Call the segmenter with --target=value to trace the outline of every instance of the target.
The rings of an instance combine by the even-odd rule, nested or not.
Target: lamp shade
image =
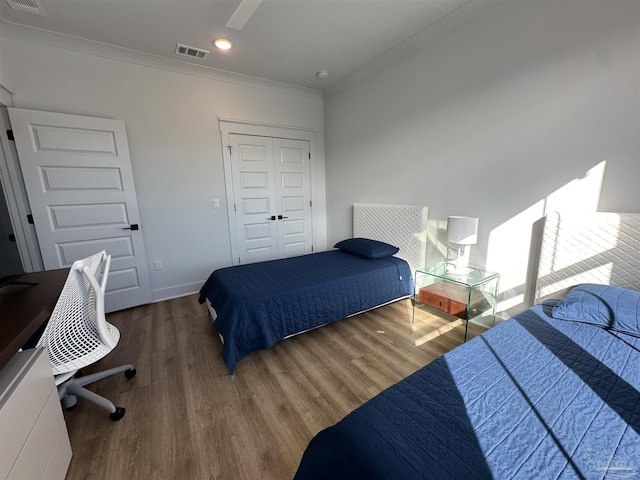
[[[477,244],[478,218],[474,217],[460,216],[449,216],[447,222],[447,234],[446,238],[448,242],[465,245]]]

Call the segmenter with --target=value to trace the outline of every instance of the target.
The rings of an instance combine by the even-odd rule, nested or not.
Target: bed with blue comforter
[[[223,360],[232,374],[240,359],[252,352],[269,347],[286,337],[413,295],[413,281],[409,265],[403,260],[389,254],[364,252],[369,256],[362,255],[362,248],[351,254],[346,248],[283,259],[218,269],[212,273],[200,291],[200,303],[208,299],[217,314],[212,327],[223,337]]]
[[[534,306],[448,353],[383,392],[313,438],[303,456],[295,479],[480,479],[640,478],[640,292],[602,285],[579,285],[563,300]]]

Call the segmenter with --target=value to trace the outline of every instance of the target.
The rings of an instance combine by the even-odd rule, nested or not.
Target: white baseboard
[[[198,293],[204,282],[197,282],[188,284],[180,285],[158,289],[152,291],[152,297],[154,303]]]

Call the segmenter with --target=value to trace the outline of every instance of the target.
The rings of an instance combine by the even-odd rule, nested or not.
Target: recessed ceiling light
[[[228,50],[232,48],[233,44],[230,40],[222,38],[218,38],[213,41],[214,46],[221,50]]]
[[[330,73],[326,70],[321,70],[316,73],[316,77],[319,79],[324,79],[328,78],[329,74]]]

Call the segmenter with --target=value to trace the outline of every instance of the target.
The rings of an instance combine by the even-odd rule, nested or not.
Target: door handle
[[[123,230],[139,230],[139,225],[137,224],[132,224],[128,227],[124,227]]]
[[[273,221],[276,220],[275,214],[274,216],[268,217],[265,219]]]
[[[281,215],[278,215],[278,219],[284,219],[289,218],[289,217]]]

